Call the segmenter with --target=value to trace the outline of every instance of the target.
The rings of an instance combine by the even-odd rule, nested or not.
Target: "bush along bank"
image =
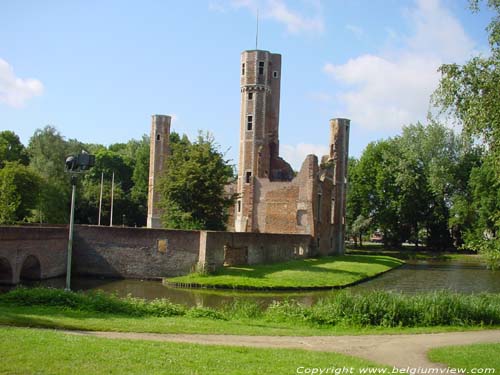
[[[219,310],[202,307],[189,308],[172,303],[164,298],[150,301],[130,297],[122,298],[102,292],[81,293],[47,288],[18,288],[0,296],[0,305],[17,306],[30,306],[34,309],[48,307],[64,310],[84,311],[138,317],[174,317],[201,318],[217,320],[232,320],[251,319],[269,322],[294,322],[298,324],[321,327],[342,326],[365,327],[422,327],[445,326],[491,326],[500,325],[500,294],[490,294],[467,295],[444,291],[413,295],[378,291],[355,294],[346,290],[333,292],[329,297],[321,300],[312,306],[305,306],[292,300],[276,302],[265,308],[256,303],[237,301]]]

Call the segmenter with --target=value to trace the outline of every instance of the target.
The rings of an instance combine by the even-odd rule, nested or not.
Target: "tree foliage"
[[[0,172],[0,224],[12,224],[27,220],[31,213],[31,210],[35,208],[38,202],[39,197],[36,193],[38,187],[41,183],[41,178],[27,167],[17,162],[6,162]]]
[[[233,199],[224,195],[224,187],[233,177],[233,171],[210,134],[200,134],[195,142],[190,142],[186,137],[181,138],[174,132],[171,137],[171,154],[166,165],[166,173],[160,184],[162,199],[161,205],[164,211],[162,219],[164,226],[168,228],[185,229],[195,229],[224,230],[226,225],[228,208],[232,205]]]
[[[27,165],[29,161],[24,145],[21,143],[19,137],[13,132],[8,130],[0,132],[0,168],[3,168],[6,162],[19,162],[20,164]]]
[[[372,230],[379,230],[383,233],[385,244],[399,246],[404,240],[416,243],[423,242],[430,247],[442,249],[452,246],[452,237],[449,230],[450,210],[454,200],[463,187],[463,170],[459,167],[466,164],[463,160],[471,159],[468,155],[475,150],[472,146],[465,147],[460,137],[443,125],[433,122],[428,125],[417,124],[404,127],[400,136],[369,144],[359,160],[351,160],[349,170],[350,186],[347,206],[348,212],[347,217],[349,227],[353,228],[362,224],[366,224],[368,219]],[[472,163],[467,174],[467,177],[472,167]]]
[[[488,0],[487,4],[496,14],[487,29],[489,33],[490,52],[489,56],[477,56],[462,65],[454,64],[445,64],[440,67],[441,77],[439,86],[432,98],[433,105],[463,126],[463,134],[471,140],[478,142],[483,146],[483,156],[481,165],[473,168],[468,185],[468,194],[457,200],[458,224],[468,223],[465,246],[481,251],[490,259],[493,267],[500,257],[500,206],[497,201],[500,188],[500,5],[500,0]],[[479,11],[479,0],[471,0],[471,6],[474,11]]]

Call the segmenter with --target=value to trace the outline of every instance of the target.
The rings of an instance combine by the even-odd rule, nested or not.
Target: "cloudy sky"
[[[239,137],[239,68],[241,51],[255,48],[256,14],[260,15],[258,48],[283,54],[280,136],[281,153],[297,169],[308,153],[327,153],[328,119],[336,117],[350,117],[352,126],[350,144],[351,154],[358,157],[368,142],[397,134],[403,125],[426,120],[429,98],[439,79],[437,68],[444,63],[465,61],[474,55],[488,52],[485,28],[492,14],[484,10],[478,14],[470,13],[467,0],[260,0],[121,1],[5,0],[0,3],[0,130],[14,130],[26,145],[35,130],[51,123],[67,138],[75,138],[84,142],[109,144],[128,140],[149,133],[151,114],[168,114],[174,116],[173,130],[193,136],[201,129],[211,131],[221,146],[236,163]]]

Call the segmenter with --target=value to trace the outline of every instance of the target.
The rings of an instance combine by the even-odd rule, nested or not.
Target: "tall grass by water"
[[[337,326],[372,327],[422,327],[445,326],[481,326],[500,325],[500,294],[488,294],[468,295],[447,291],[410,295],[381,291],[375,291],[358,294],[354,294],[348,291],[337,291],[312,306],[305,306],[292,300],[278,301],[264,308],[257,303],[238,301],[217,310],[203,307],[188,308],[181,305],[174,304],[164,299],[149,301],[132,297],[122,298],[102,292],[81,293],[45,288],[18,288],[0,296],[0,304],[40,307],[54,307],[66,310],[76,310],[139,317],[163,317],[184,316],[191,319],[234,320],[254,319],[270,322],[294,322],[298,324],[321,327]]]

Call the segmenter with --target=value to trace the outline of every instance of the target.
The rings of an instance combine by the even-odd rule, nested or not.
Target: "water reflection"
[[[409,293],[447,289],[465,293],[491,292],[500,293],[500,272],[488,271],[482,263],[469,261],[465,262],[455,261],[440,262],[432,261],[413,261],[397,269],[391,271],[371,280],[350,288],[353,292],[360,292],[368,290],[379,290],[398,291]],[[74,277],[72,281],[73,290],[101,290],[121,296],[131,295],[136,297],[148,299],[161,298],[167,298],[175,303],[190,306],[220,307],[236,300],[253,301],[265,306],[275,301],[291,298],[307,305],[311,305],[321,298],[328,296],[333,291],[281,292],[259,292],[227,291],[208,289],[181,289],[168,287],[157,281],[135,280],[120,280]],[[60,288],[65,288],[65,278],[58,278],[39,282],[39,285]]]

